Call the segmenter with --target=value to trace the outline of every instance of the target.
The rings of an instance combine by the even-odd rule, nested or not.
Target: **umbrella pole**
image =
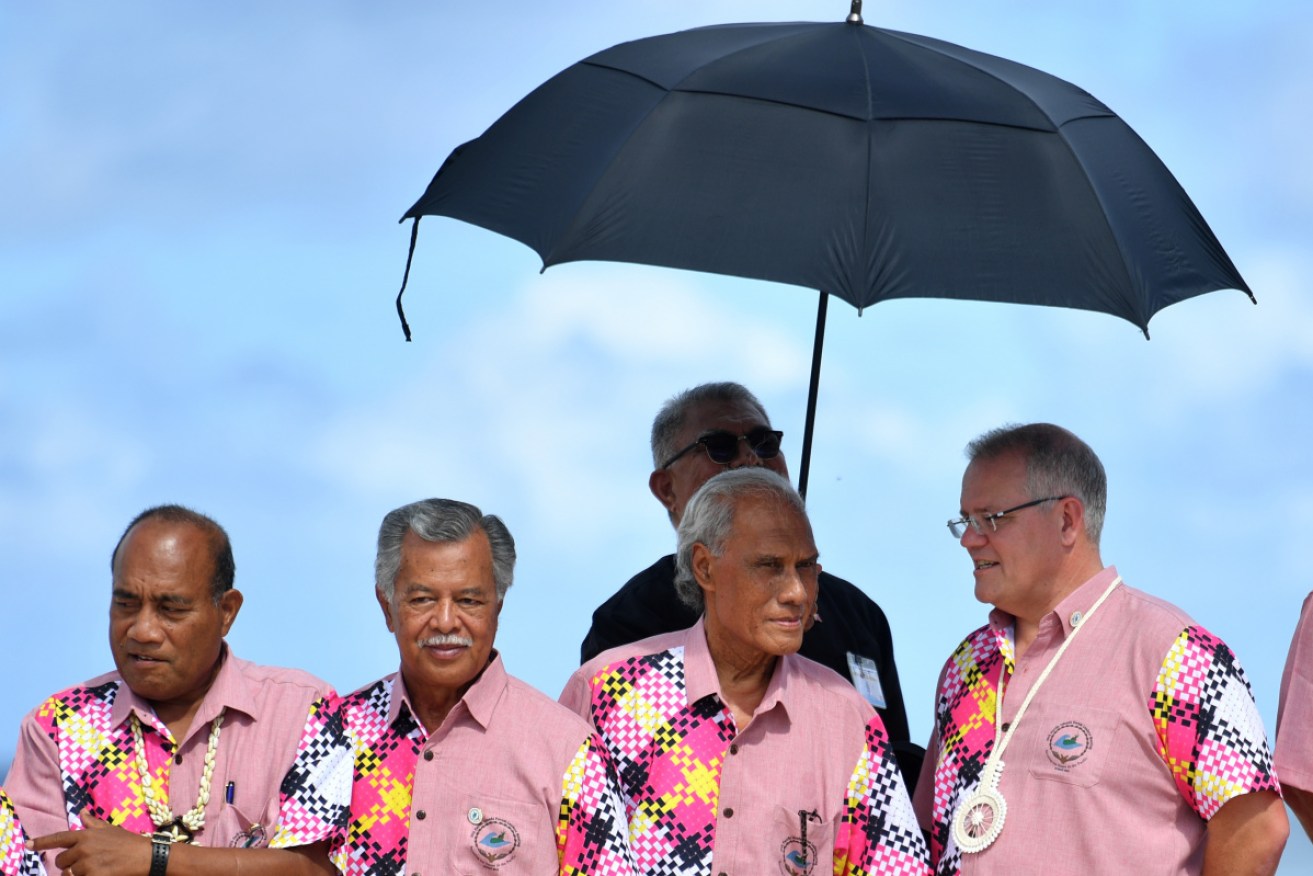
[[[805,500],[808,484],[813,432],[817,399],[828,303],[828,294],[821,290],[819,298],[809,391],[805,419],[798,486],[799,493]]]

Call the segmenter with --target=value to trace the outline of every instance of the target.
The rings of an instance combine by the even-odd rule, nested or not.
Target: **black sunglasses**
[[[749,447],[757,457],[764,460],[774,458],[779,454],[783,433],[763,426],[755,428],[743,435],[738,435],[726,430],[715,430],[701,436],[695,441],[669,458],[660,468],[665,469],[691,451],[700,446],[704,448],[710,461],[726,466],[737,458],[739,451],[739,441],[746,441]]]

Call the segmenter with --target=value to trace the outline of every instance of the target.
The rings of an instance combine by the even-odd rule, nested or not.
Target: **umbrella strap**
[[[396,307],[406,341],[411,342],[412,334],[404,313],[402,302],[402,297],[407,286],[409,276],[417,241],[418,224],[420,217],[416,215],[412,227],[408,252],[403,279],[400,290],[396,298]]]

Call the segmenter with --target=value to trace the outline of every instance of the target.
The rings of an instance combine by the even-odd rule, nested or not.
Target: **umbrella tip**
[[[861,14],[862,0],[851,0],[850,12],[845,21],[851,24],[864,24],[863,19]]]

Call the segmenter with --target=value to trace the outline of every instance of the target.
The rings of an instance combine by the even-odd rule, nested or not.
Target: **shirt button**
[[[424,820],[426,817],[426,812],[423,810],[418,810],[416,813],[416,818],[419,820]]]
[[[1010,722],[1004,722],[1001,729],[1006,733],[1010,728]]]
[[[434,757],[433,751],[429,750],[424,752],[424,761],[432,761]]]
[[[177,765],[181,765],[183,762],[183,757],[180,753],[174,756],[174,763]]]
[[[736,755],[738,752],[738,748],[737,744],[731,744],[729,751],[731,755]]]
[[[734,812],[733,808],[728,807],[725,808],[723,813],[726,818],[730,818],[733,817]]]

